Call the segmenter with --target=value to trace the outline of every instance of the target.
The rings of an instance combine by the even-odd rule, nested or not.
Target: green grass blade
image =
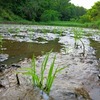
[[[36,73],[36,62],[35,64],[36,60],[34,56],[33,54],[32,62],[33,63],[31,63],[34,74]]]
[[[44,73],[44,72],[46,68],[48,60],[50,53],[47,53],[43,61],[41,68],[41,84],[43,84],[43,83],[44,75],[43,77]]]
[[[55,63],[56,55],[55,55],[53,59],[53,62],[51,64],[48,75],[46,83],[46,86],[47,90],[51,90],[50,89],[51,85],[53,81],[53,78],[55,77],[52,77],[53,75],[54,63]],[[49,91],[47,91],[47,92],[48,92]]]

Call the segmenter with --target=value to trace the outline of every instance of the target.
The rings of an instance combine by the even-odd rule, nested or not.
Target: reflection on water
[[[2,51],[0,48],[0,52],[3,52],[3,54],[8,54],[9,56],[10,57],[6,60],[2,62],[0,62],[0,63],[4,64],[8,64],[15,63],[19,61],[24,59],[25,58],[32,58],[33,53],[35,56],[38,56],[42,54],[42,50],[44,53],[50,51],[52,48],[53,50],[53,52],[60,52],[61,47],[62,49],[62,44],[58,43],[58,39],[54,39],[56,40],[48,41],[49,42],[44,44],[38,43],[34,43],[30,42],[32,43],[26,42],[21,42],[10,40],[2,40],[4,41],[2,47]]]
[[[95,53],[98,60],[100,57],[100,42],[98,41],[92,40],[94,39],[89,39],[90,41],[90,46],[93,47],[94,51],[95,49]]]

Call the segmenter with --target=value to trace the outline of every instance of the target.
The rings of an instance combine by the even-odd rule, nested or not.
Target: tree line
[[[79,19],[79,17],[85,14],[87,10],[86,9],[82,7],[76,6],[75,5],[70,3],[70,0],[0,0],[0,18],[2,18],[2,19],[11,21],[12,20],[16,20],[20,18],[25,19],[31,21],[57,21],[55,20],[68,21],[74,19]]]

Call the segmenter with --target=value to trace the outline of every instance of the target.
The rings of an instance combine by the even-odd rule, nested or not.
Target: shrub
[[[89,15],[85,15],[81,16],[79,21],[83,23],[87,22],[91,22],[91,19]]]

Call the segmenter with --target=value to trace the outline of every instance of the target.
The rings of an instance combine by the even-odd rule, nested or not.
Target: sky
[[[79,6],[81,6],[87,9],[89,9],[93,6],[95,2],[100,1],[100,0],[71,0],[71,3],[74,3],[74,5]]]

